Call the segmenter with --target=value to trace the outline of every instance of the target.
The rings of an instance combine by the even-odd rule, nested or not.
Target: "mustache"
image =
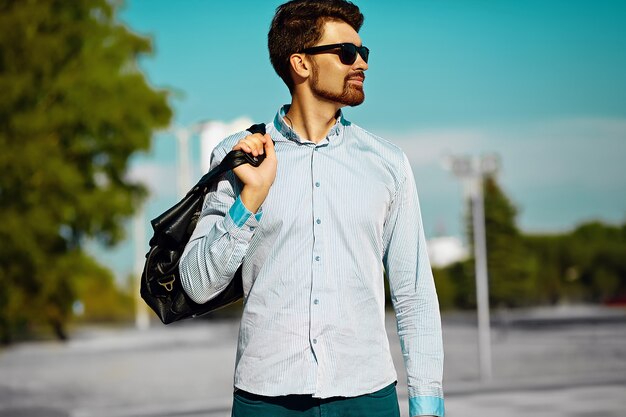
[[[345,80],[347,81],[350,80],[357,80],[364,81],[365,79],[365,75],[364,71],[356,71],[347,75]]]

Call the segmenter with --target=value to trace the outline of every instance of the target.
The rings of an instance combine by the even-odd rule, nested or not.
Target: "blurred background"
[[[143,0],[0,0],[0,343],[0,416],[110,416],[229,415],[239,305],[200,320],[164,327],[137,297],[137,283],[151,233],[149,221],[175,203],[206,169],[211,148],[224,137],[251,124],[271,121],[280,106],[290,101],[289,92],[268,63],[267,29],[279,1]],[[343,109],[347,119],[403,148],[413,166],[444,323],[449,416],[585,415],[624,416],[626,377],[626,2],[611,1],[357,0],[366,18],[360,36],[371,51],[363,106]],[[406,399],[406,389],[392,311],[387,324],[399,374],[399,396]],[[477,273],[484,256],[489,293],[477,294]]]

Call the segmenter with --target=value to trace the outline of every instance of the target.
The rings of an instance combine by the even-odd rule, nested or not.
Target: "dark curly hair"
[[[349,1],[343,0],[292,0],[278,7],[272,21],[268,35],[268,46],[271,62],[276,72],[283,80],[292,93],[294,85],[290,72],[289,58],[292,54],[314,45],[322,36],[323,25],[326,21],[339,20],[344,21],[358,32],[363,24],[364,18],[358,7]]]

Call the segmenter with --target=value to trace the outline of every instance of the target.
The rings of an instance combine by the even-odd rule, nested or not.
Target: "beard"
[[[311,89],[314,95],[319,98],[349,106],[357,106],[363,103],[365,98],[364,90],[362,85],[356,85],[348,82],[350,78],[354,78],[357,74],[363,77],[363,72],[351,73],[345,77],[343,91],[339,93],[324,89],[319,84],[319,73],[317,65],[313,62]]]

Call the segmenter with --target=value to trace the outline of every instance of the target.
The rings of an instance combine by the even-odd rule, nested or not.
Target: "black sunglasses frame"
[[[339,43],[333,44],[316,46],[303,49],[300,53],[312,54],[334,52],[338,54],[342,63],[346,65],[353,65],[357,58],[357,52],[367,64],[369,56],[369,48],[362,46],[359,47],[352,43]],[[340,50],[337,52],[332,50]]]

